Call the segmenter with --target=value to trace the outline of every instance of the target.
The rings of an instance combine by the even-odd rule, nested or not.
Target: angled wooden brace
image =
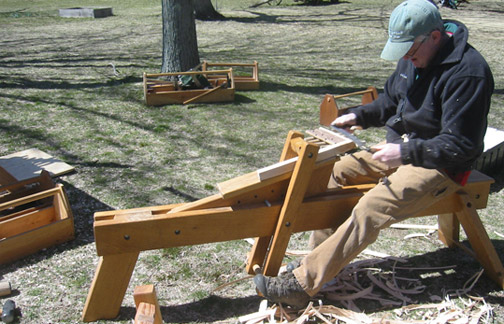
[[[293,231],[295,220],[299,206],[307,196],[326,191],[330,175],[332,171],[332,164],[329,164],[324,168],[318,172],[314,172],[313,168],[318,154],[318,146],[309,143],[303,140],[303,134],[291,130],[288,135],[280,159],[281,162],[297,156],[299,157],[288,187],[277,223],[274,235],[265,237],[260,237],[256,238],[253,246],[248,256],[247,269],[247,273],[254,274],[260,269],[264,274],[272,276],[277,274],[284,256],[291,235]]]
[[[253,247],[249,253],[247,265],[246,270],[249,274],[253,274],[258,270],[257,266],[259,266],[259,269],[263,267],[266,256],[271,242],[272,236],[268,236],[266,237],[260,237],[256,238]],[[304,138],[304,135],[300,132],[291,130],[288,134],[281,154],[280,161],[281,162],[297,156],[297,152],[292,148],[292,140],[299,138]]]
[[[281,265],[296,219],[297,212],[307,190],[318,153],[318,145],[310,144],[300,139],[292,143],[297,146],[299,157],[295,167],[279,217],[275,231],[271,243],[270,249],[264,267],[264,274],[269,275],[276,275]]]

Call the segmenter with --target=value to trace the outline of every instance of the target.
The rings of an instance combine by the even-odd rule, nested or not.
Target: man
[[[376,186],[362,197],[345,223],[332,232],[318,231],[312,235],[311,242],[315,247],[301,262],[297,267],[276,277],[257,275],[254,279],[258,292],[273,302],[280,302],[298,308],[304,307],[317,292],[368,245],[375,241],[380,230],[414,215],[440,199],[462,188],[470,172],[471,165],[483,151],[483,140],[487,125],[487,115],[494,86],[492,74],[483,57],[467,43],[468,30],[462,23],[455,21],[443,21],[436,6],[428,0],[409,0],[402,3],[392,11],[389,23],[389,38],[381,54],[382,59],[398,61],[396,69],[386,82],[383,93],[372,103],[352,109],[332,122],[336,126],[349,128],[355,124],[364,128],[385,126],[387,130],[386,143],[374,146],[375,153],[363,151],[342,157],[335,165],[329,187],[375,182]]]

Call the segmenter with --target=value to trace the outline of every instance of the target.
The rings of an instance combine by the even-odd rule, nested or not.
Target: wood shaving
[[[476,273],[466,282],[462,288],[446,294],[443,300],[438,296],[432,296],[431,300],[439,300],[439,303],[417,304],[412,297],[425,291],[426,286],[421,283],[420,279],[400,277],[396,276],[395,270],[400,268],[414,270],[419,268],[396,267],[397,257],[391,271],[383,271],[377,265],[391,259],[377,259],[360,260],[348,265],[330,282],[321,291],[327,301],[341,303],[343,308],[330,305],[323,305],[319,299],[319,306],[314,306],[313,301],[303,310],[296,313],[292,310],[281,305],[272,305],[268,310],[263,310],[262,323],[314,323],[337,324],[341,323],[352,324],[418,324],[429,323],[444,324],[470,324],[491,323],[493,317],[492,308],[486,303],[484,298],[466,295],[474,286],[482,274],[483,270]],[[355,302],[366,300],[376,300],[382,305],[388,307],[401,307],[386,315],[391,318],[380,318],[367,315],[358,309]],[[450,269],[450,267],[439,267],[427,268],[422,270],[429,270]],[[368,278],[365,288],[361,282],[363,278]],[[271,310],[275,310],[273,319]],[[239,323],[253,323],[247,321]]]

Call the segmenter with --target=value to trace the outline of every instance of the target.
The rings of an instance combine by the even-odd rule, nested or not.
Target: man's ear
[[[432,38],[435,44],[437,44],[441,43],[442,39],[442,35],[441,31],[437,30],[433,30],[430,35]]]

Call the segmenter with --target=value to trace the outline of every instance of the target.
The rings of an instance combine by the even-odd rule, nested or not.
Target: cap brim
[[[415,41],[399,42],[393,42],[389,39],[386,44],[381,54],[381,58],[386,60],[393,61],[397,61],[405,55],[410,49],[414,42]]]

